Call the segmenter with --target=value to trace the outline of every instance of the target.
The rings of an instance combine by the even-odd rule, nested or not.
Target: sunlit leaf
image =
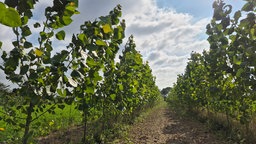
[[[4,3],[0,2],[0,23],[5,25],[7,26],[14,27],[21,26],[22,22],[21,24],[21,19],[19,14],[15,9],[11,7],[7,8],[6,7]]]
[[[132,89],[132,93],[134,94],[137,93],[137,90],[134,86]]]
[[[63,16],[61,19],[62,24],[66,25],[70,25],[68,24],[72,23],[72,20],[70,16]]]
[[[250,32],[252,39],[256,39],[256,24],[255,27],[250,30]]]
[[[118,26],[118,27],[114,29],[114,38],[116,39],[120,39],[124,38],[124,32],[122,27],[120,26]]]
[[[43,54],[43,52],[37,48],[34,50],[34,51],[36,55],[36,56],[41,57]]]
[[[115,100],[116,98],[116,94],[111,94],[110,96],[111,100]]]
[[[87,87],[85,91],[87,94],[93,94],[94,92],[94,88],[92,87]]]
[[[90,57],[88,57],[86,61],[86,63],[89,67],[96,66],[97,66],[97,62],[95,61],[93,61],[95,60]]]
[[[84,44],[86,40],[87,39],[85,34],[81,33],[83,34],[79,34],[78,37],[78,39],[82,41]]]
[[[118,86],[120,91],[124,91],[122,90],[124,89],[122,84],[119,84]]]
[[[106,46],[106,43],[104,41],[100,40],[96,40],[96,45],[101,46]]]
[[[105,24],[104,26],[103,24],[103,32],[107,34],[107,33],[112,32],[112,30],[109,24]]]
[[[57,89],[57,93],[61,96],[63,96],[63,94],[61,89]]]

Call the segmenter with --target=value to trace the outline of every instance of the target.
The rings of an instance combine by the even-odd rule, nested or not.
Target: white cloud
[[[126,37],[132,34],[134,35],[138,51],[142,54],[145,61],[149,61],[151,67],[156,78],[156,82],[160,89],[171,85],[176,81],[177,74],[183,73],[188,59],[192,51],[200,52],[204,49],[208,49],[208,44],[206,40],[205,31],[205,27],[209,20],[210,19],[202,19],[195,18],[191,15],[183,13],[178,13],[171,9],[162,9],[158,8],[155,0],[110,0],[106,1],[98,0],[79,0],[79,11],[82,13],[73,17],[74,22],[68,27],[64,29],[67,30],[67,37],[70,37],[74,33],[79,33],[79,26],[87,20],[95,20],[98,16],[107,15],[119,2],[122,6],[123,12],[123,17],[126,21],[127,28],[126,31]],[[9,44],[14,36],[9,35],[9,30],[3,31],[1,30],[7,29],[1,26],[0,40],[8,43],[8,47],[13,47]],[[34,17],[40,20],[43,20],[43,9],[49,2],[42,1],[35,9],[40,11]]]
[[[15,40],[15,36],[12,31],[12,28],[9,28],[0,24],[1,29],[0,36],[0,41],[4,43],[3,44],[1,48],[2,49],[6,50],[7,52],[11,51],[13,47],[12,42],[13,41]],[[7,85],[11,85],[11,83],[10,82],[6,80],[4,72],[0,69],[0,82],[5,84]],[[3,61],[1,57],[0,60],[0,65],[3,65]],[[2,55],[2,53],[0,50],[0,55]]]
[[[143,9],[133,9],[134,11],[125,14],[124,17],[127,23],[127,33],[134,34],[137,48],[143,56],[144,60],[148,60],[151,67],[156,78],[156,82],[159,87],[162,88],[172,85],[176,80],[177,74],[183,73],[186,65],[187,60],[189,57],[191,52],[194,51],[201,52],[209,47],[208,42],[204,39],[205,27],[209,20],[210,19],[202,19],[194,23],[194,17],[188,14],[178,13],[171,9],[159,9],[153,0],[145,5]],[[123,6],[124,8],[127,6]]]

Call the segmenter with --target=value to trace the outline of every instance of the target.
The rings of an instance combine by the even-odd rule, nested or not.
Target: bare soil
[[[81,139],[83,136],[83,127],[81,126],[74,126],[69,129],[64,131],[57,131],[52,133],[47,136],[38,138],[37,142],[35,143],[42,144],[79,144],[81,143]]]
[[[131,127],[128,140],[122,143],[146,144],[226,144],[229,142],[222,140],[211,132],[206,126],[206,125],[200,122],[193,119],[181,117],[174,112],[170,110],[166,105],[161,107],[154,110],[146,117],[144,121],[137,123]]]
[[[169,109],[167,105],[163,105],[152,109],[140,122],[136,122],[135,124],[131,126],[129,131],[127,137],[121,140],[118,140],[112,143],[119,144],[225,144],[230,143],[214,135],[206,125],[198,121],[188,117],[181,117],[177,114]],[[82,127],[75,127],[65,132],[56,132],[46,137],[40,138],[38,144],[60,144],[71,143],[73,144],[80,143],[82,135]]]

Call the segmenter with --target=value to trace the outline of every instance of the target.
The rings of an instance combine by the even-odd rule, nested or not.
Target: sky
[[[122,17],[126,22],[126,39],[124,40],[124,44],[126,43],[127,39],[130,35],[134,36],[137,50],[142,54],[144,61],[148,61],[154,76],[156,76],[156,83],[160,89],[171,86],[176,82],[177,75],[184,72],[191,51],[200,52],[209,48],[205,27],[210,21],[213,14],[212,4],[214,0],[79,0],[79,8],[80,14],[73,17],[74,22],[65,29],[68,33],[67,37],[71,37],[72,33],[79,33],[79,26],[88,20],[92,21],[101,16],[107,15],[118,3],[122,5],[123,16]],[[15,39],[10,28],[0,25],[0,41],[4,42],[3,49],[12,49],[11,41]],[[34,19],[37,20],[42,21],[44,17],[42,14],[45,6],[51,3],[51,1],[45,0],[39,0],[39,2],[36,6],[35,10]],[[237,10],[243,6],[243,0],[226,0],[225,3],[233,5],[233,11]],[[56,52],[68,43],[68,41],[54,43]],[[4,74],[0,69],[0,82],[10,84],[5,78]],[[29,38],[32,39],[36,37],[32,36]],[[2,64],[2,60],[0,60],[0,64]]]

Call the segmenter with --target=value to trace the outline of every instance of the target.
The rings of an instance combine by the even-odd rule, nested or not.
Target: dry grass
[[[229,124],[226,115],[222,113],[210,112],[201,109],[196,111],[197,117],[200,121],[207,122],[210,129],[211,129],[217,133],[219,135],[224,138],[226,138],[232,141],[240,143],[256,143],[256,114],[250,123],[247,130],[246,125],[242,125],[239,121],[233,118],[229,117]]]

